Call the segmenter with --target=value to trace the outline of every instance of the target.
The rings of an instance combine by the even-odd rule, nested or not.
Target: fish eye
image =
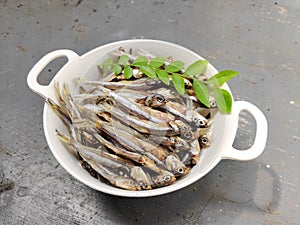
[[[156,98],[159,103],[161,103],[165,101],[164,97],[161,96],[157,96]]]
[[[177,172],[180,174],[183,174],[184,173],[184,169],[182,168],[178,168]]]
[[[199,118],[198,122],[200,126],[202,126],[206,125],[206,122],[204,120],[200,120]]]
[[[164,176],[163,179],[165,182],[169,182],[171,179],[171,177],[167,175],[168,176]]]
[[[208,138],[204,136],[204,137],[201,138],[201,141],[203,144],[207,144],[208,142]]]
[[[211,101],[210,103],[211,107],[216,107],[216,102],[215,101]]]
[[[140,181],[140,186],[145,189],[147,186],[145,181]]]
[[[190,139],[192,137],[191,133],[185,133],[184,136],[185,138]]]

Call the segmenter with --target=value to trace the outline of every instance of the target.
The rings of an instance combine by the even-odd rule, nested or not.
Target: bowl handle
[[[57,58],[63,57],[67,57],[68,61],[66,65],[72,61],[79,58],[79,56],[74,52],[70,50],[62,49],[63,50],[58,50],[51,52],[47,54],[38,61],[30,71],[27,78],[27,83],[30,89],[41,96],[41,97],[45,98],[47,97],[48,89],[49,85],[42,85],[38,83],[37,79],[41,71],[52,61]]]
[[[267,121],[264,115],[257,107],[250,103],[245,101],[236,101],[233,106],[231,115],[232,127],[236,127],[235,128],[234,136],[225,139],[227,142],[224,149],[222,153],[222,159],[229,159],[245,161],[254,159],[258,157],[264,151],[267,139],[267,134],[268,130]],[[245,150],[239,150],[232,147],[237,130],[238,126],[238,122],[239,114],[243,110],[249,112],[253,116],[256,121],[256,130],[255,139],[253,145],[249,149]]]

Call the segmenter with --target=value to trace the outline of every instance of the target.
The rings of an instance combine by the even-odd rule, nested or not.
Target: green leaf
[[[216,74],[210,78],[209,78],[207,82],[210,86],[215,87],[220,87],[226,82],[232,78],[238,75],[239,73],[235,71],[231,70],[225,70]]]
[[[167,66],[165,70],[166,70],[166,71],[171,73],[180,71],[184,66],[184,63],[181,61],[174,61],[172,62]]]
[[[124,67],[124,75],[126,79],[128,79],[133,76],[133,72],[132,68],[128,65]]]
[[[103,66],[104,71],[105,70],[109,70],[111,67],[113,63],[113,59],[112,58],[108,58],[104,64],[99,64],[99,66]]]
[[[225,90],[220,88],[216,88],[213,93],[214,93],[214,96],[217,106],[222,113],[229,113],[231,112],[232,104],[232,98],[229,92]]]
[[[112,65],[113,63],[113,59],[111,58],[107,58],[106,63],[107,64],[108,64]]]
[[[137,67],[142,66],[146,66],[148,61],[146,57],[142,56],[139,56],[133,63],[134,66],[139,66]]]
[[[126,55],[121,55],[118,62],[119,65],[123,65],[123,66],[127,65],[128,61],[129,61],[129,57]]]
[[[156,70],[156,73],[158,77],[164,84],[169,85],[170,85],[170,80],[169,75],[166,71],[162,70]]]
[[[161,67],[163,64],[164,66],[165,60],[164,58],[160,56],[156,56],[155,58],[150,61],[149,66],[153,68],[154,69]]]
[[[188,66],[184,74],[184,75],[188,77],[192,77],[196,75],[200,74],[204,72],[207,66],[208,62],[209,61],[203,60],[199,60],[195,62]]]
[[[199,101],[209,108],[210,107],[209,98],[209,91],[207,85],[203,82],[199,80],[195,79],[193,79],[193,85],[196,96]]]
[[[156,78],[156,73],[150,66],[146,65],[147,66],[140,66],[140,68],[141,72],[145,74],[147,76],[151,78]]]
[[[120,65],[114,64],[113,66],[113,70],[114,74],[118,75],[119,74],[122,72],[122,67],[118,66]]]
[[[185,89],[184,80],[181,76],[180,74],[173,73],[172,76],[172,80],[175,88],[180,95],[183,95],[185,93]]]

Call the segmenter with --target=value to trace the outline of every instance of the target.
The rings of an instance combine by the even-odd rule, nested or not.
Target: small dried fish
[[[161,123],[154,123],[150,121],[144,120],[142,120],[136,117],[127,114],[117,108],[112,108],[114,109],[108,110],[111,114],[113,116],[144,134],[166,135],[168,136],[176,134],[179,134],[180,129],[179,131],[178,125],[174,125],[173,127],[169,126],[168,123],[163,122]],[[94,110],[96,110],[95,114],[96,113],[98,113],[100,109],[101,110],[106,109],[104,105],[101,107],[94,106],[90,107],[90,106],[86,107],[78,106],[82,111],[83,113],[88,114],[92,117],[94,116]],[[174,130],[174,126],[178,127]]]
[[[150,114],[146,112],[145,107],[129,100],[121,96],[114,92],[112,92],[106,89],[107,90],[101,89],[104,91],[105,91],[106,96],[112,98],[118,106],[123,108],[127,110],[129,114],[130,113],[131,113],[135,115],[143,117],[148,120],[155,123],[162,123],[163,121],[154,117]]]
[[[167,186],[173,184],[176,180],[175,176],[173,175],[168,175],[162,174],[164,175],[158,174],[160,175],[155,175],[154,177],[154,175],[150,177],[150,180],[152,188],[157,188]]]
[[[114,82],[96,81],[90,81],[86,80],[83,78],[82,78],[77,81],[81,84],[83,84],[87,85],[87,84],[96,86],[100,88],[103,87],[107,88],[111,90],[121,89],[124,88],[134,90],[147,90],[157,86],[161,84],[161,81],[158,79],[153,79],[149,80],[148,78],[141,78],[133,81],[123,80],[122,80],[118,82]]]
[[[163,87],[158,87],[158,89],[153,89],[145,91],[140,91],[128,89],[125,87],[116,91],[116,94],[117,93],[123,96],[133,99],[133,101],[137,101],[140,99],[146,98],[148,96],[157,94],[162,96],[166,99],[181,101],[181,98],[179,94],[174,90]]]
[[[131,168],[130,175],[142,188],[142,189],[147,190],[152,189],[151,184],[150,178],[148,177],[142,168],[138,166],[135,166]]]
[[[127,150],[119,145],[113,143],[107,140],[100,135],[98,134],[96,130],[92,129],[93,134],[102,145],[113,152],[117,155],[133,161],[144,167],[149,169],[155,172],[160,174],[163,173],[165,174],[166,172],[162,169],[158,167],[157,166],[151,159],[146,156],[136,152],[132,152]]]
[[[119,167],[128,171],[129,171],[129,168],[115,161],[108,158],[108,153],[107,155],[100,151],[96,153],[92,151],[89,151],[84,147],[78,143],[57,130],[56,129],[57,134],[66,144],[70,145],[75,148],[75,152],[77,150],[80,155],[92,168],[102,176],[107,179],[110,183],[118,187],[123,188],[129,190],[141,190],[141,186],[132,179],[128,177],[120,175],[116,173],[111,169],[108,168],[113,167]]]
[[[190,123],[192,123],[199,127],[206,127],[208,122],[207,119],[193,109],[188,109],[184,106],[178,103],[174,102],[167,102],[162,108],[176,116]]]
[[[65,115],[70,118],[71,116],[69,112],[70,112],[70,108],[69,105],[67,105],[60,92],[60,88],[59,83],[55,81],[54,84],[55,91],[56,97],[59,103],[60,107],[59,107],[60,109],[59,110]]]
[[[65,115],[65,114],[59,105],[57,105],[54,101],[49,98],[48,97],[45,101],[47,104],[53,111],[62,121],[69,131],[70,135],[71,133],[72,138],[76,139],[77,134],[71,120],[69,116]]]
[[[93,177],[113,186],[131,191],[148,190],[173,184],[177,179],[189,173],[190,169],[199,162],[202,149],[209,147],[212,122],[212,118],[216,112],[214,99],[210,98],[211,109],[204,106],[197,99],[192,87],[192,80],[188,77],[183,77],[186,91],[185,95],[179,95],[172,84],[168,88],[158,79],[150,79],[142,73],[138,66],[133,67],[133,75],[129,80],[125,76],[124,66],[121,64],[120,74],[114,74],[111,68],[103,68],[98,64],[100,79],[95,81],[79,78],[77,81],[80,85],[77,95],[72,96],[68,84],[64,83],[61,87],[57,81],[54,85],[57,102],[50,99],[45,99],[46,103],[62,121],[68,130],[70,137],[58,131],[57,134],[70,150],[82,160],[82,167],[88,171]],[[113,53],[115,60],[119,60],[120,56],[127,55],[131,64],[137,59],[139,55],[133,55],[132,51],[128,52],[121,48]],[[138,54],[146,57],[149,61],[156,57],[148,52],[139,50]],[[173,59],[168,59],[160,68],[164,68],[171,63]],[[178,73],[184,73],[183,69]]]
[[[212,133],[211,127],[207,127],[209,128],[203,128],[199,130],[199,143],[201,147],[202,148],[206,148],[210,146],[210,141],[211,131]]]
[[[167,103],[168,101],[163,95],[159,94],[151,94],[153,95],[148,95],[148,96],[142,99],[140,99],[136,102],[143,104],[144,104],[149,107],[151,108],[155,108],[160,107],[164,105],[165,105],[166,101]]]
[[[98,147],[98,149],[93,148],[85,146],[75,142],[75,140],[69,139],[67,144],[69,144],[73,146],[74,147],[78,147],[82,150],[80,152],[84,151],[86,155],[86,153],[93,153],[100,156],[101,158],[101,165],[108,167],[111,167],[120,171],[121,173],[121,170],[127,172],[131,177],[133,179],[140,185],[142,189],[151,189],[151,184],[149,179],[146,174],[141,167],[137,166],[134,165],[130,160],[122,158],[116,155],[107,152],[101,148]],[[64,136],[60,133],[58,133],[59,136]],[[98,158],[93,157],[94,160],[97,160]],[[64,137],[64,141],[66,141],[66,137]],[[80,155],[82,156],[82,152]]]
[[[166,166],[168,170],[173,171],[174,175],[177,176],[181,176],[187,174],[188,170],[188,166],[187,168],[181,160],[174,155],[172,154],[173,155],[169,155],[165,160]]]
[[[91,167],[105,178],[113,185],[120,188],[127,189],[125,190],[137,191],[142,189],[140,185],[132,179],[130,178],[119,175],[113,172],[99,163],[96,162],[91,158],[84,157],[84,158],[91,166]]]
[[[197,139],[192,142],[191,143],[191,147],[190,151],[187,152],[181,160],[185,165],[189,164],[196,165],[200,158],[200,154],[201,148],[199,143]]]

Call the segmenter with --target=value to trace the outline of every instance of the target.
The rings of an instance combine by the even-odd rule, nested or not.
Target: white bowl
[[[117,188],[103,183],[89,175],[89,173],[82,168],[79,162],[63,145],[56,135],[55,128],[66,132],[66,129],[61,121],[45,103],[43,117],[44,131],[49,146],[53,154],[57,160],[72,176],[93,189],[106,193],[118,196],[135,197],[147,197],[160,195],[172,192],[180,189],[200,179],[210,171],[223,159],[243,160],[241,161],[251,160],[259,156],[265,148],[267,136],[267,122],[265,116],[257,107],[250,103],[243,101],[233,102],[232,113],[228,115],[217,113],[214,118],[214,127],[211,139],[211,146],[202,151],[200,162],[191,170],[189,174],[181,178],[172,185],[151,190],[135,191],[130,191]],[[186,65],[203,58],[190,50],[175,44],[157,40],[128,40],[116,42],[96,48],[81,56],[79,56],[71,50],[58,50],[49,53],[39,60],[29,73],[27,80],[28,86],[35,92],[44,98],[50,98],[55,99],[54,86],[54,80],[61,82],[68,82],[72,93],[76,92],[72,79],[78,77],[83,76],[89,79],[95,79],[98,74],[97,65],[106,57],[107,53],[117,49],[122,46],[126,49],[143,49],[148,51],[153,54],[166,57],[171,56],[175,59],[184,61]],[[254,142],[251,148],[241,151],[232,147],[238,125],[238,117],[241,110],[246,110],[253,116],[256,121],[256,134]],[[37,78],[42,70],[53,60],[62,57],[67,57],[68,61],[60,70],[53,79],[48,86],[42,86],[37,82]],[[219,72],[210,64],[208,64],[207,71],[207,77],[211,76]],[[227,84],[222,87],[231,93]]]

